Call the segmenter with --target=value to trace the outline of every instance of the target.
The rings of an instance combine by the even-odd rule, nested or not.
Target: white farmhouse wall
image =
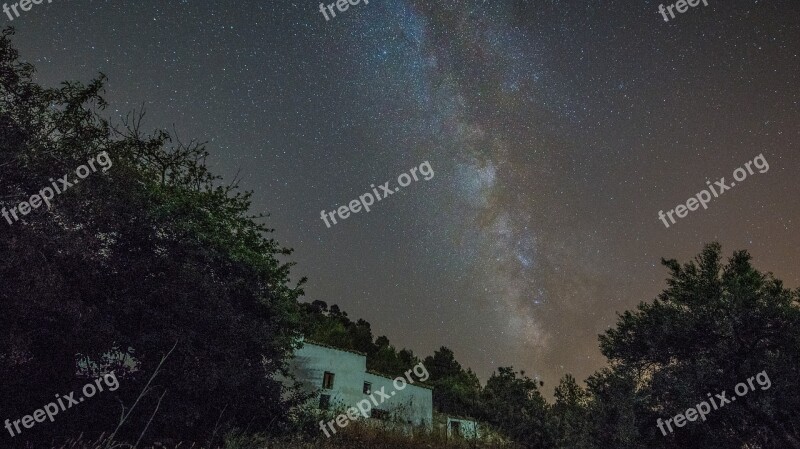
[[[366,356],[356,353],[317,345],[306,342],[303,347],[297,350],[289,364],[290,369],[303,389],[308,392],[317,391],[321,394],[331,394],[331,407],[335,408],[339,406],[349,407],[365,397],[362,391],[366,366]],[[323,389],[323,376],[326,371],[334,374],[334,384],[332,390]],[[318,404],[320,399],[318,394],[313,400]]]
[[[393,413],[396,418],[404,422],[409,422],[414,425],[423,425],[429,428],[432,424],[432,393],[431,389],[408,384],[401,390],[395,386],[402,387],[404,383],[399,381],[395,385],[394,379],[370,373],[365,373],[364,379],[372,384],[372,392],[377,391],[384,387],[383,392],[391,396],[375,408]],[[416,380],[413,373],[409,377]]]
[[[319,406],[320,395],[331,395],[331,409],[338,410],[356,406],[359,402],[371,396],[364,393],[364,382],[370,382],[372,395],[380,404],[372,407],[391,413],[400,422],[431,427],[433,410],[431,389],[410,384],[406,385],[402,390],[398,390],[393,383],[394,379],[366,372],[366,356],[360,353],[337,349],[307,342],[297,350],[288,365],[296,383],[305,391],[318,393],[312,399],[312,405]],[[323,378],[326,371],[334,374],[334,383],[332,389],[323,389]],[[390,398],[380,403],[381,397],[373,392],[382,389]],[[285,383],[290,381],[280,375],[279,380]],[[413,372],[410,376],[416,381]]]

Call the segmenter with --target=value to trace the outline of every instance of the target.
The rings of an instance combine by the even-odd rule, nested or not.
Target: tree
[[[373,336],[370,323],[362,319],[353,322],[344,311],[334,304],[328,308],[327,303],[318,300],[311,303],[304,303],[300,305],[303,327],[303,335],[310,341],[321,343],[343,349],[359,351],[367,355],[367,370],[390,376],[401,376],[420,361],[409,349],[397,350],[385,336],[379,336],[373,343]]]
[[[611,363],[611,371],[597,378],[589,390],[596,395],[609,391],[599,379],[630,378],[629,388],[622,389],[624,395],[643,404],[637,424],[645,447],[716,448],[800,448],[800,351],[800,291],[790,291],[770,273],[763,274],[751,267],[751,256],[745,251],[738,251],[722,265],[720,244],[708,244],[694,261],[681,265],[676,260],[661,260],[670,272],[667,289],[651,304],[641,303],[636,311],[623,313],[615,327],[600,337],[601,350]],[[665,437],[656,427],[656,418],[666,419],[707,399],[707,395],[727,391],[729,397],[737,383],[743,382],[764,371],[771,380],[771,388],[754,391],[732,404],[713,411],[705,421],[692,422]],[[604,403],[615,401],[612,397],[597,396],[594,400]]]
[[[33,67],[21,62],[11,43],[11,30],[0,34],[0,194],[0,206],[9,211],[65,173],[74,181],[75,169],[104,151],[113,162],[111,169],[95,172],[53,199],[51,207],[40,207],[6,226],[0,234],[0,298],[5,309],[0,316],[0,393],[7,416],[21,417],[51,401],[53,396],[81,388],[96,371],[115,369],[121,389],[92,399],[57,419],[11,440],[11,445],[84,432],[90,436],[112,429],[119,414],[117,398],[130,407],[163,355],[177,342],[176,350],[164,365],[157,380],[124,427],[122,435],[138,435],[157,406],[159,410],[146,436],[208,439],[216,425],[267,428],[282,424],[288,404],[281,397],[281,385],[270,377],[283,369],[299,332],[297,301],[304,280],[290,280],[291,264],[280,261],[292,253],[268,236],[273,231],[249,214],[250,194],[224,184],[206,169],[207,150],[197,142],[184,143],[161,130],[148,137],[140,133],[141,115],[114,128],[102,117],[104,76],[87,85],[69,82],[58,88],[44,88],[32,82]]]
[[[579,386],[572,375],[568,374],[560,382],[554,393],[555,401],[551,409],[554,431],[557,436],[556,447],[566,449],[588,449],[592,447],[589,437],[589,412],[588,408],[589,396],[585,390]]]
[[[542,385],[524,374],[515,372],[512,367],[500,367],[488,380],[481,396],[482,413],[480,418],[496,427],[514,440],[521,443],[528,448],[549,448],[554,446],[554,437],[550,424],[548,405],[538,389]]]
[[[528,448],[544,448],[553,446],[553,437],[548,422],[548,415],[547,404],[538,388],[543,385],[528,377],[524,372],[516,373],[512,367],[500,367],[488,380],[481,394],[481,403],[478,417],[484,421],[490,423],[514,440]]]
[[[478,400],[481,393],[480,382],[476,375],[470,370],[465,371],[456,359],[452,350],[444,346],[423,361],[430,374],[429,383],[433,388],[433,399],[434,405],[438,410],[459,415],[473,416],[478,413]]]
[[[664,440],[655,439],[653,434],[646,445],[641,434],[642,428],[648,433],[656,429],[649,423],[655,423],[655,418],[647,407],[644,400],[637,390],[636,377],[621,367],[614,369],[605,367],[587,379],[587,389],[590,398],[587,411],[588,421],[587,436],[594,448],[637,449],[663,448]]]

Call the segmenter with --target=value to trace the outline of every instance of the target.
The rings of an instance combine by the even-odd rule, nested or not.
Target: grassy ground
[[[367,426],[352,426],[329,438],[321,437],[313,441],[291,440],[277,441],[258,436],[228,436],[225,443],[209,448],[203,444],[183,442],[169,445],[139,445],[135,449],[413,449],[515,449],[515,446],[508,443],[480,441],[448,440],[442,435],[423,433],[417,433],[410,435]],[[119,442],[111,443],[104,439],[93,441],[78,438],[66,444],[51,449],[133,449],[133,444]]]

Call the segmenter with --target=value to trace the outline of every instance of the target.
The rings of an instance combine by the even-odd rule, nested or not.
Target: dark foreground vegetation
[[[119,389],[98,395],[12,438],[0,428],[0,448],[202,447],[207,448],[316,448],[495,447],[499,444],[447,442],[436,436],[404,436],[356,427],[329,440],[320,440],[314,414],[297,412],[303,395],[285,391],[271,376],[281,372],[299,336],[368,353],[369,368],[389,374],[400,373],[420,360],[412,351],[394,348],[386,337],[374,338],[370,324],[323,302],[299,303],[304,279],[291,276],[290,250],[275,242],[262,217],[249,216],[250,196],[208,172],[204,145],[181,141],[162,131],[144,134],[139,115],[114,125],[104,119],[103,76],[87,85],[72,82],[46,89],[32,81],[33,67],[21,62],[6,30],[0,38],[0,206],[10,209],[101,152],[108,152],[114,168],[94,174],[53,200],[52,208],[40,207],[13,224],[0,221],[0,304],[0,420],[21,418],[53,401],[54,395],[76,391],[101,373],[116,372]],[[800,292],[787,290],[780,281],[753,268],[748,252],[737,251],[725,262],[718,244],[709,244],[692,262],[663,261],[670,274],[666,290],[656,299],[620,316],[617,325],[599,338],[609,365],[586,380],[585,388],[568,375],[555,387],[555,401],[549,404],[540,393],[542,385],[510,367],[499,369],[483,386],[471,370],[463,368],[446,346],[425,359],[437,411],[475,417],[514,441],[517,447],[550,449],[717,448],[800,448]],[[726,390],[764,370],[770,375],[771,389],[753,393],[664,437],[655,422],[672,416],[707,398],[706,393]]]

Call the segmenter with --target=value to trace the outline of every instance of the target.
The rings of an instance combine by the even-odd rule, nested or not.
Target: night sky
[[[18,31],[14,40],[24,59],[36,64],[38,81],[51,87],[66,79],[86,81],[102,72],[109,76],[107,113],[113,120],[144,105],[147,128],[175,129],[182,139],[208,140],[212,169],[231,181],[238,172],[242,187],[254,191],[253,213],[266,213],[280,243],[295,248],[295,278],[309,276],[305,300],[323,300],[371,323],[375,332],[423,357],[444,344],[484,380],[498,367],[511,365],[545,381],[548,395],[561,375],[570,372],[581,380],[606,363],[597,347],[597,335],[616,322],[616,313],[653,299],[666,285],[660,257],[688,260],[707,242],[719,240],[727,256],[735,249],[749,249],[759,270],[772,271],[790,287],[800,287],[798,172],[800,165],[800,4],[795,0],[709,0],[665,23],[654,1],[374,0],[354,6],[326,22],[316,1],[250,1],[56,0],[36,6],[10,22]],[[763,153],[771,170],[753,175],[668,229],[658,220],[657,211],[672,209],[716,180]],[[344,204],[428,160],[436,176],[415,184],[327,229],[319,214]]]

